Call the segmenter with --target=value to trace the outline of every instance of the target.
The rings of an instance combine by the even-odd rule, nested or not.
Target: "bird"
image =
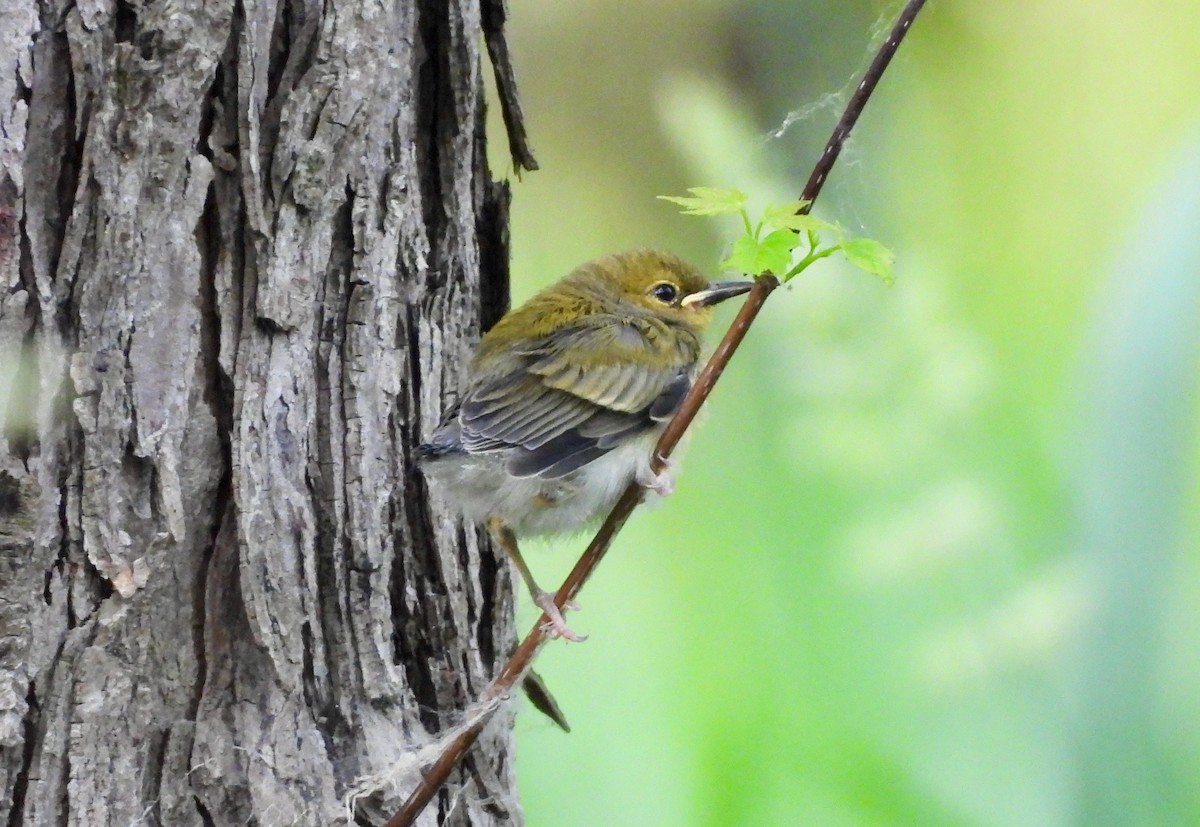
[[[651,469],[655,443],[693,384],[703,351],[702,337],[719,302],[750,291],[752,281],[710,282],[698,268],[670,252],[639,249],[593,259],[507,313],[483,336],[468,369],[464,387],[418,455],[425,477],[448,494],[447,499],[466,521],[482,525],[513,562],[536,604],[545,614],[544,633],[576,642],[585,639],[567,625],[550,592],[540,589],[521,554],[517,538],[579,531],[608,512],[632,480],[660,498],[674,491],[672,467],[656,473]]]

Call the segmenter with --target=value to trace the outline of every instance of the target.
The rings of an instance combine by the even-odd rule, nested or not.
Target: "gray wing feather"
[[[584,368],[564,355],[562,346],[584,347],[590,342],[599,346],[616,336],[627,349],[632,341],[626,325],[618,325],[622,330],[609,331],[594,326],[564,330],[520,350],[495,375],[477,380],[464,399],[457,420],[462,448],[473,453],[503,449],[511,451],[508,468],[515,476],[561,477],[601,457],[627,438],[649,430],[671,416],[691,385],[691,363],[650,370],[633,361]]]

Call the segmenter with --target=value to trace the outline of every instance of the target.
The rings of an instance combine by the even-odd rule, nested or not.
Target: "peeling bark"
[[[408,792],[403,779],[346,811],[344,797],[360,779],[384,771],[455,724],[513,646],[512,593],[508,570],[473,528],[463,528],[426,489],[412,461],[413,449],[433,428],[472,343],[507,303],[507,192],[485,169],[479,0],[403,0],[389,5],[301,0],[12,0],[0,13],[0,818],[10,825],[175,825],[376,823]],[[422,824],[520,823],[512,766],[511,720],[503,714]]]

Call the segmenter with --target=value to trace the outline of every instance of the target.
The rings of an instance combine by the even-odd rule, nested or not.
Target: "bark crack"
[[[423,213],[423,224],[429,239],[440,239],[444,237],[447,222],[442,181],[440,149],[446,138],[441,124],[444,105],[443,97],[447,94],[444,62],[448,59],[443,48],[438,47],[450,38],[442,0],[418,0],[418,15],[419,53],[424,56],[415,80],[416,136],[417,164],[423,174],[418,177]],[[427,285],[432,288],[444,280],[443,264],[439,259],[440,245],[432,244],[427,272]],[[418,370],[409,375],[420,377]]]
[[[205,642],[206,636],[208,570],[224,515],[232,506],[232,462],[231,433],[233,425],[233,398],[232,383],[221,367],[220,356],[222,324],[216,286],[221,237],[220,214],[211,183],[206,200],[194,232],[194,237],[200,259],[199,300],[200,339],[198,364],[204,372],[202,397],[215,421],[222,473],[215,492],[214,516],[199,564],[192,597],[193,609],[192,641],[197,663],[196,681],[189,707],[188,719],[194,721],[202,698],[208,670]],[[201,119],[202,130],[198,143],[205,146],[209,136],[204,130],[207,121]],[[215,82],[208,95],[210,100],[217,95]]]
[[[221,472],[214,491],[213,518],[201,549],[191,596],[192,608],[191,644],[195,657],[195,681],[185,708],[184,719],[197,725],[211,669],[207,642],[210,638],[209,621],[211,616],[210,597],[212,563],[225,521],[235,522],[232,467],[232,434],[234,426],[234,383],[222,365],[221,352],[224,329],[219,287],[222,245],[234,243],[233,238],[223,238],[218,179],[231,174],[237,166],[217,163],[193,235],[199,258],[198,300],[200,325],[197,364],[200,371],[201,398],[214,420]],[[226,146],[213,147],[214,130],[224,114],[222,93],[226,80],[220,61],[204,99],[196,144],[197,151],[210,158],[218,154],[231,159]],[[193,791],[189,800],[203,825],[215,827],[215,821],[196,790],[190,771],[186,785]],[[227,57],[235,47],[239,19],[236,15],[223,54]],[[195,746],[194,736],[186,752],[190,756]],[[229,269],[236,278],[236,269]]]
[[[21,761],[18,768],[11,795],[11,807],[6,827],[22,827],[24,820],[24,807],[38,740],[38,722],[40,718],[40,710],[34,681],[30,681],[26,695],[26,711],[22,721],[23,740]]]
[[[133,43],[137,22],[137,12],[133,5],[127,0],[116,0],[114,16],[114,35],[115,43]]]

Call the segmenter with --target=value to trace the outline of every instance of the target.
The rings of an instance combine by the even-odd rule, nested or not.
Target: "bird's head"
[[[585,276],[607,281],[622,304],[636,312],[648,313],[673,323],[698,330],[706,329],[712,318],[714,306],[724,300],[748,292],[754,283],[746,281],[710,282],[695,266],[672,254],[655,250],[637,250],[599,258],[584,268]]]
[[[561,281],[544,289],[524,304],[505,315],[482,340],[478,358],[484,363],[497,356],[520,350],[526,342],[537,341],[594,316],[635,319],[648,317],[667,323],[668,329],[693,334],[686,338],[694,343],[712,320],[714,304],[750,290],[752,282],[709,282],[697,268],[672,254],[654,250],[636,250],[605,256],[583,264]]]

